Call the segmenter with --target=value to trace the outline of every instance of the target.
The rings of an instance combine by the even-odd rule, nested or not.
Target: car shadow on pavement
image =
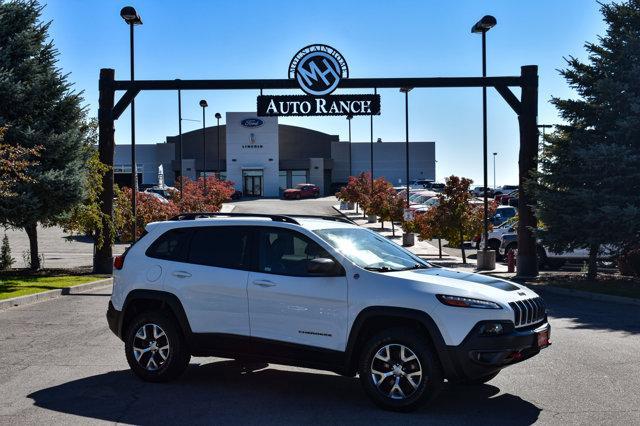
[[[537,419],[541,409],[512,394],[501,394],[497,387],[490,385],[474,387],[456,387],[446,384],[442,393],[430,406],[409,414],[388,412],[377,408],[368,400],[357,379],[307,370],[287,371],[263,367],[248,370],[235,361],[217,361],[201,365],[192,364],[181,378],[169,384],[153,384],[140,381],[128,370],[116,371],[80,379],[37,391],[29,395],[36,406],[49,410],[92,419],[137,424],[167,423],[264,424],[296,424],[305,423],[338,424],[369,424],[400,421],[404,424],[419,423],[474,423],[480,421],[487,424],[533,424]]]
[[[640,334],[640,316],[638,312],[638,306],[588,299],[566,295],[560,295],[547,292],[542,288],[537,287],[533,289],[543,297],[547,306],[550,317],[570,319],[574,324],[570,328],[579,329],[592,329],[625,332],[631,334]]]

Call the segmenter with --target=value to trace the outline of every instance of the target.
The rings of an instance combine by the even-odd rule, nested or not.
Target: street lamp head
[[[413,91],[413,87],[402,87],[401,89],[400,87],[400,92],[405,93],[409,93],[412,89]]]
[[[347,114],[346,119],[349,120],[353,119],[353,115],[348,115]]]
[[[200,100],[199,105],[204,108],[208,107],[208,105],[207,101],[203,99],[204,100]]]
[[[220,113],[216,113],[215,116],[216,119],[221,119],[222,117]]]
[[[481,33],[485,32],[494,27],[497,23],[496,18],[490,15],[485,15],[472,27],[471,32],[474,33]]]
[[[495,157],[498,153],[497,152],[493,152],[493,154]]]
[[[134,7],[130,6],[126,6],[121,9],[120,14],[127,24],[137,25],[141,25],[142,21],[140,17]]]

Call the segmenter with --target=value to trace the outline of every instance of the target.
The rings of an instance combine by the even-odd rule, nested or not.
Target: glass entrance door
[[[262,196],[263,184],[263,170],[243,170],[243,196]]]

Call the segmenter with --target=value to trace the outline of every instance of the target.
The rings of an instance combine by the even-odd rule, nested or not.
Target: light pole
[[[498,153],[497,152],[493,152],[493,188],[495,192],[496,186],[496,157]]]
[[[409,208],[410,204],[409,198],[410,196],[410,190],[409,179],[410,175],[409,170],[409,122],[408,99],[408,93],[414,88],[408,87],[400,88],[400,92],[405,93],[405,137],[405,146],[406,168],[406,207]]]
[[[203,189],[206,194],[206,188],[207,176],[206,169],[207,171],[206,162],[206,139],[205,110],[208,106],[207,101],[203,99],[204,100],[200,100],[199,104],[202,108],[202,122],[203,128],[202,126],[203,148]]]
[[[181,90],[179,87],[177,92],[178,96],[178,101],[179,135],[179,171],[180,175],[179,179],[180,187],[179,191],[180,195],[180,200],[182,200],[182,194],[183,186],[182,188],[183,172],[183,162],[182,158],[183,156],[182,125],[182,119],[181,96]],[[177,78],[176,81],[180,81]]]
[[[373,142],[374,144],[373,137],[373,115],[371,115],[370,118],[370,163],[371,185],[371,194],[373,194],[374,184],[374,173],[373,162],[374,152],[373,154],[374,147]],[[374,88],[374,95],[377,95],[377,90],[378,89]]]
[[[216,112],[215,117],[217,120],[217,174],[217,178],[220,179],[221,168],[220,164],[220,124],[221,114]]]
[[[132,98],[131,105],[131,160],[132,196],[131,200],[132,208],[132,234],[133,242],[136,242],[136,235],[137,211],[136,207],[137,203],[137,191],[138,187],[137,182],[136,152],[135,147],[135,103]],[[133,83],[135,78],[134,57],[134,26],[138,25],[142,25],[142,20],[134,7],[127,6],[121,9],[120,15],[129,26],[130,32],[130,78]]]
[[[349,150],[349,177],[352,176],[352,147],[351,142],[352,144],[351,133],[351,121],[354,117],[351,115],[347,115],[346,118],[348,122],[348,130]]]
[[[483,100],[483,161],[484,193],[484,209],[483,228],[484,240],[483,251],[488,251],[488,195],[487,191],[488,183],[487,159],[487,103],[486,86],[482,86]],[[496,17],[486,15],[471,28],[471,33],[481,33],[482,37],[482,76],[486,78],[486,33],[497,24]]]

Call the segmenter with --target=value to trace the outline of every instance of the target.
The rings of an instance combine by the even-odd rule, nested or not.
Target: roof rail
[[[293,218],[310,219],[318,219],[332,221],[345,223],[352,224],[357,224],[352,220],[342,216],[330,216],[316,215],[294,214],[288,215]]]
[[[286,215],[251,213],[240,213],[208,212],[192,212],[190,213],[182,213],[173,217],[169,220],[173,221],[186,220],[193,220],[198,218],[217,217],[258,217],[271,219],[272,221],[289,223],[294,224],[299,224],[299,222],[292,218]]]

